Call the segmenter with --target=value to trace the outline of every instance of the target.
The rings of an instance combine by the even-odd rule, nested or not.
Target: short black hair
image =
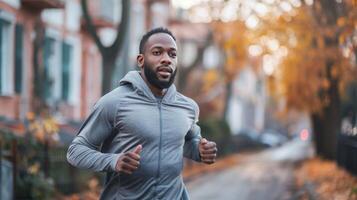
[[[159,28],[155,28],[151,30],[144,34],[142,38],[141,39],[139,47],[139,53],[142,54],[144,53],[144,47],[148,39],[153,35],[159,33],[165,33],[171,36],[174,40],[175,42],[176,40],[176,39],[172,33],[171,31],[166,28],[162,27],[157,27]]]

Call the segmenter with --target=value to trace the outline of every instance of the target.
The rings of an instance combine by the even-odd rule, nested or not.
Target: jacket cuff
[[[111,164],[110,162],[110,166],[111,170],[115,172],[116,170],[116,165],[119,159],[119,158],[122,154],[123,153],[119,153],[117,154],[113,154]]]

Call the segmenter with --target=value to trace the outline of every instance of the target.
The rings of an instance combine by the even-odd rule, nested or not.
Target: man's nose
[[[161,59],[161,64],[170,65],[172,61],[171,60],[170,55],[169,57],[168,53],[164,53]]]

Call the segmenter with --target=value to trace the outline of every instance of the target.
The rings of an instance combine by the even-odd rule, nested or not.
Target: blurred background
[[[186,160],[183,175],[192,199],[241,199],[264,200],[273,199],[357,199],[357,27],[357,0],[114,0],[0,0],[0,200],[21,199],[97,199],[104,179],[104,174],[73,168],[66,161],[67,148],[96,101],[103,95],[118,86],[119,81],[129,70],[137,70],[136,61],[141,36],[150,29],[161,26],[169,28],[177,38],[178,52],[178,75],[175,83],[178,91],[194,99],[200,106],[200,122],[203,136],[217,143],[219,151],[217,163],[209,166]]]

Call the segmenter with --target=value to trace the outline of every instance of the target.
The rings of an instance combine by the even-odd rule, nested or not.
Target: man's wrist
[[[113,171],[117,171],[116,168],[117,163],[119,159],[122,154],[123,153],[119,153],[117,154],[112,154],[113,160],[112,158],[111,164],[111,168]]]

